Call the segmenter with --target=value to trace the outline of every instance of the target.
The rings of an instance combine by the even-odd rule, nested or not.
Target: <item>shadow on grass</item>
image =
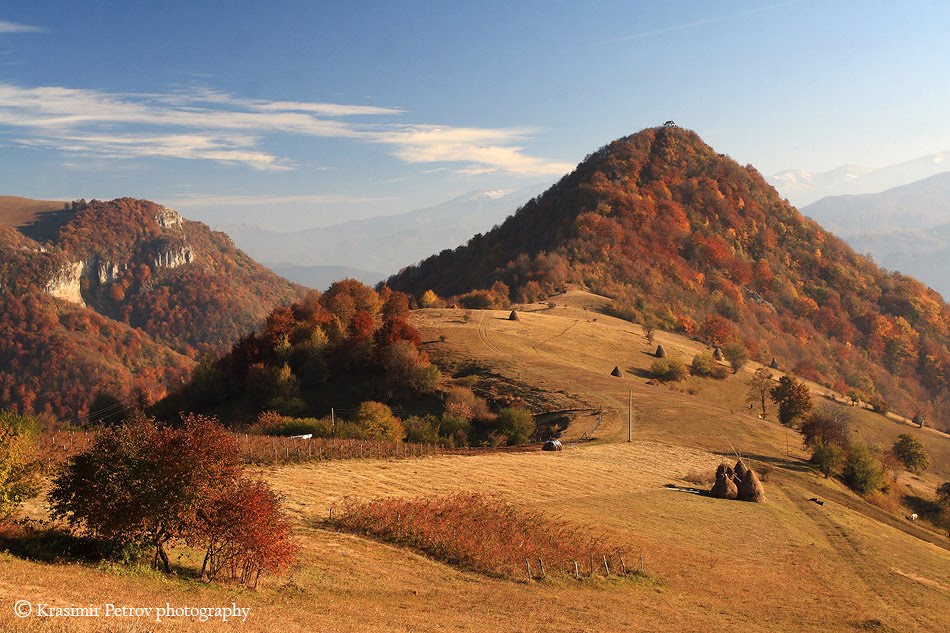
[[[751,453],[743,453],[742,456],[743,461],[752,461],[755,468],[755,462],[777,468],[805,473],[812,473],[817,472],[816,467],[807,461],[797,458],[768,456]],[[714,454],[722,456],[728,462],[736,457],[735,453],[728,451],[712,451]]]
[[[672,483],[667,483],[664,487],[670,490],[708,497],[711,496],[710,491],[708,490],[697,488],[677,485]]]
[[[166,576],[150,566],[150,550],[133,546],[124,546],[91,537],[76,535],[64,529],[32,521],[22,521],[0,527],[0,551],[24,560],[49,564],[78,563],[90,565],[111,565],[131,573],[145,572]],[[197,571],[172,561],[170,574],[179,577],[198,577]]]

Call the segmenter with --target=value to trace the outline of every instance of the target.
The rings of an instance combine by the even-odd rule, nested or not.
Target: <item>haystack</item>
[[[770,366],[771,369],[775,369],[777,370],[779,369],[779,365],[776,359],[773,357],[769,366]]]
[[[736,499],[739,493],[736,485],[728,474],[730,468],[724,465],[720,465],[717,469],[716,474],[716,480],[710,491],[711,496],[724,499]]]
[[[512,310],[508,318],[508,320],[513,321],[519,321],[520,319],[519,315],[518,314],[515,310]]]
[[[738,499],[745,501],[760,503],[764,503],[766,500],[762,484],[754,470],[748,469],[738,486]]]
[[[623,373],[622,372],[619,368],[619,366],[615,366],[610,375],[616,377],[623,377]]]
[[[725,358],[721,349],[717,346],[716,345],[713,352],[713,356],[714,360],[719,361],[723,361],[726,359]]]
[[[733,470],[735,480],[739,483],[744,480],[748,469],[740,459],[736,464]]]
[[[663,346],[662,345],[658,345],[655,352],[655,356],[658,358],[665,358],[667,354]]]

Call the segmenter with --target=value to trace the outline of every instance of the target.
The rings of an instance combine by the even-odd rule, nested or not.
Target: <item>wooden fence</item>
[[[538,446],[498,447],[470,447],[454,448],[436,444],[354,439],[328,439],[320,438],[304,439],[235,433],[242,459],[245,463],[274,465],[333,460],[362,459],[403,459],[433,457],[449,455],[481,455],[497,452],[523,452],[536,451]],[[43,433],[38,440],[38,453],[41,461],[49,471],[57,464],[91,446],[94,436],[93,432],[77,430]]]

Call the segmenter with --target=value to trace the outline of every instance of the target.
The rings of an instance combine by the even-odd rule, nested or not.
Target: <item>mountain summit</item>
[[[909,414],[934,402],[947,409],[950,309],[937,293],[910,277],[885,272],[783,200],[754,167],[744,167],[708,146],[696,133],[679,127],[651,128],[613,142],[587,157],[575,170],[491,232],[474,236],[465,246],[439,253],[389,279],[389,286],[421,296],[426,290],[471,301],[473,289],[509,290],[511,300],[534,301],[575,282],[614,299],[614,312],[634,321],[694,336],[718,345],[739,341],[757,359],[766,362],[773,356],[799,375]]]

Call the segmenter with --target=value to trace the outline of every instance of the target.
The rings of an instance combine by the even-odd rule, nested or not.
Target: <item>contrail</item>
[[[625,36],[608,40],[604,43],[608,44],[639,39],[681,30],[687,29],[712,23],[719,22],[733,18],[742,17],[799,3],[803,0],[790,0],[790,1],[729,14],[701,19],[691,22]]]

